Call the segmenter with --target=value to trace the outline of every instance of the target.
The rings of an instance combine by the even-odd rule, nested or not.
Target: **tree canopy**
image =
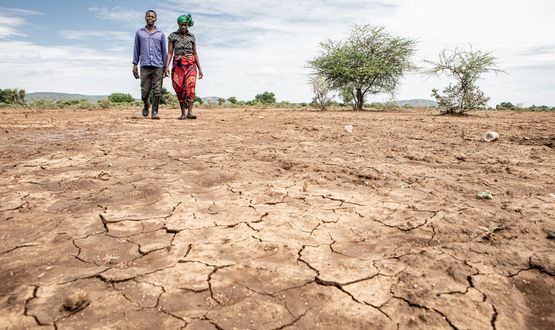
[[[134,99],[130,94],[126,93],[112,93],[112,94],[108,96],[108,100],[112,103],[130,103],[134,101]]]
[[[276,102],[275,94],[272,92],[265,91],[265,92],[256,95],[254,101],[254,102],[264,104],[275,104]]]
[[[443,91],[441,95],[436,88],[432,90],[432,96],[436,98],[439,106],[445,113],[463,113],[470,110],[485,106],[489,100],[476,84],[481,75],[488,72],[498,73],[503,71],[498,68],[495,57],[489,52],[476,51],[471,48],[466,50],[456,48],[452,50],[446,49],[441,52],[437,61],[426,61],[433,66],[425,71],[428,75],[440,76],[444,74],[456,80],[454,84],[449,84]]]
[[[331,88],[341,93],[350,92],[355,101],[354,108],[358,110],[362,109],[365,98],[368,94],[388,93],[393,94],[397,88],[401,77],[408,71],[415,68],[410,59],[415,51],[416,41],[406,38],[396,37],[386,32],[385,28],[368,25],[354,25],[345,40],[335,41],[330,40],[321,43],[322,54],[307,63],[313,69],[315,74],[324,77]]]
[[[26,94],[25,90],[21,89],[0,89],[0,103],[9,104],[24,104],[25,102],[25,98]]]

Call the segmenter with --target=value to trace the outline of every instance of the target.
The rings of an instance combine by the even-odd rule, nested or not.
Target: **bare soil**
[[[551,113],[479,112],[463,117],[439,116],[429,111],[377,112],[331,112],[233,109],[201,110],[198,120],[177,121],[178,110],[162,109],[160,121],[141,118],[138,110],[3,110],[0,130],[0,324],[3,330],[47,326],[59,329],[179,329],[555,329],[555,301],[555,116]],[[483,132],[498,131],[500,140],[489,143],[481,141]],[[477,199],[478,192],[491,191],[493,199]],[[352,134],[344,128],[352,124]]]

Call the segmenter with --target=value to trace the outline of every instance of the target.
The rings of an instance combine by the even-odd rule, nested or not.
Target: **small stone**
[[[113,265],[118,263],[120,258],[118,257],[120,256],[109,256],[108,255],[106,263],[111,264]]]
[[[76,290],[68,294],[64,299],[62,307],[66,311],[75,313],[87,307],[90,303],[88,296],[84,291],[80,290]]]
[[[496,132],[491,131],[484,133],[483,138],[483,140],[486,142],[492,142],[498,139],[499,137],[498,133]]]
[[[493,199],[494,194],[492,192],[486,191],[482,191],[484,192],[479,192],[476,197],[479,199]]]

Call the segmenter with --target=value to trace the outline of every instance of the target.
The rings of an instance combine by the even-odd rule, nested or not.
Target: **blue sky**
[[[306,62],[318,54],[320,41],[328,39],[337,40],[345,36],[351,24],[369,24],[383,26],[393,34],[418,40],[418,51],[413,60],[419,65],[426,59],[434,59],[443,48],[466,47],[494,52],[502,69],[509,74],[487,75],[478,84],[491,99],[491,105],[504,101],[516,103],[555,105],[555,21],[551,17],[555,10],[555,2],[547,0],[507,1],[481,0],[454,1],[434,0],[223,0],[103,0],[99,1],[79,0],[0,0],[0,45],[3,55],[0,59],[0,88],[21,88],[29,92],[44,91],[104,95],[114,92],[124,92],[139,97],[139,84],[131,75],[133,36],[136,29],[144,24],[144,12],[151,8],[158,12],[158,27],[168,34],[176,28],[175,20],[181,14],[192,13],[196,24],[191,30],[196,34],[199,54],[205,76],[197,85],[198,96],[234,97],[247,100],[266,90],[275,92],[278,100],[301,102],[312,99]],[[441,89],[448,84],[448,79],[426,78],[413,74],[405,76],[395,99],[422,98],[430,99],[431,88]],[[386,101],[387,95],[372,96],[368,101]],[[171,91],[171,83],[167,78],[163,83]]]

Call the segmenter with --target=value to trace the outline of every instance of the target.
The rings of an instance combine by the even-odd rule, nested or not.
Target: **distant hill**
[[[42,92],[36,92],[34,93],[27,93],[25,97],[25,101],[46,100],[59,100],[63,101],[72,100],[87,100],[95,102],[101,99],[106,99],[109,95],[92,95],[72,94],[64,93]]]
[[[401,100],[393,102],[401,106],[408,105],[418,107],[435,107],[438,105],[435,101],[423,99],[411,99],[407,100]]]

